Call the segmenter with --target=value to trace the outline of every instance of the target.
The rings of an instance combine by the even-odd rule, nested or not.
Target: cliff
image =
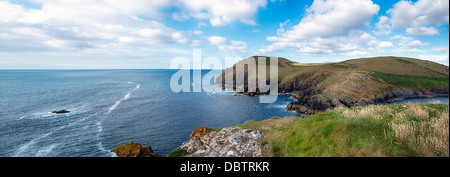
[[[310,115],[338,107],[348,107],[361,106],[373,104],[382,104],[407,98],[422,97],[449,96],[449,67],[436,63],[428,61],[410,58],[394,57],[376,57],[374,58],[353,59],[340,62],[314,64],[296,63],[284,58],[278,58],[278,91],[281,93],[293,93],[296,100],[288,105],[286,109],[290,111],[295,111],[300,114]],[[247,78],[251,78],[253,72],[249,72],[248,68],[244,68],[244,83],[239,83],[236,79],[236,64],[235,66],[226,69],[224,73],[216,80],[216,83],[230,89],[236,89],[236,85],[244,84],[244,92],[241,94],[252,96],[264,94],[258,90],[255,92],[248,92],[247,86],[249,85]],[[233,72],[233,78],[229,78],[225,78],[225,73]],[[226,80],[233,79],[233,85],[226,85]],[[250,57],[240,62],[257,59],[259,57]],[[260,70],[265,68],[256,68],[256,74]],[[267,56],[266,60],[271,60]]]

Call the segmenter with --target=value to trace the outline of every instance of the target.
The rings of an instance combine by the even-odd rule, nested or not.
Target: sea
[[[211,73],[220,74],[222,70],[201,70],[198,76],[192,70],[188,72],[191,92],[173,92],[170,86],[170,80],[178,70],[0,70],[0,157],[112,157],[116,156],[112,150],[115,146],[132,141],[146,146],[150,145],[156,153],[167,155],[189,139],[191,132],[201,126],[212,128],[218,128],[238,125],[250,121],[259,121],[269,119],[273,117],[305,117],[294,112],[285,111],[285,107],[293,100],[291,94],[280,94],[276,102],[272,103],[260,103],[259,97],[239,96],[233,92],[225,91],[205,92],[192,92],[192,88],[200,83],[195,81]],[[416,102],[434,102],[438,100],[443,103],[448,103],[448,96],[438,98],[410,99],[397,103]],[[52,113],[52,111],[66,110],[71,112],[63,114]],[[215,82],[212,78],[210,83]]]
[[[170,86],[171,77],[179,70],[0,70],[0,157],[114,157],[113,147],[132,141],[146,146],[150,145],[156,153],[167,155],[189,139],[191,132],[201,126],[216,128],[234,126],[250,121],[260,121],[275,117],[303,116],[285,110],[286,105],[293,100],[289,94],[280,94],[276,102],[272,103],[259,103],[259,97],[239,96],[232,92],[219,91],[209,92],[173,92]],[[205,74],[223,71],[201,70],[201,75],[196,75],[190,70],[190,83],[192,88],[197,84],[194,78],[199,77],[204,78]],[[63,114],[52,113],[52,111],[66,110],[71,112]],[[215,82],[212,78],[210,83]]]

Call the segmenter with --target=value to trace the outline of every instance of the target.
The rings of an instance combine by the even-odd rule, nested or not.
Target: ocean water
[[[182,142],[187,141],[192,131],[200,126],[216,128],[238,125],[250,120],[256,121],[269,119],[275,116],[283,117],[288,116],[300,116],[293,112],[284,111],[285,106],[293,99],[288,95],[280,95],[275,103],[267,104],[261,104],[258,97],[234,96],[234,93],[224,92],[210,93],[206,92],[194,93],[187,92],[173,93],[170,88],[170,79],[177,70],[0,70],[0,157],[8,156],[22,156],[33,157],[37,156],[80,157],[88,156],[103,157],[114,156],[112,148],[123,143],[131,141],[145,145],[151,145],[155,152],[166,155],[177,148]],[[70,110],[68,114],[54,114],[50,112],[60,110]],[[201,71],[203,75],[210,71]]]
[[[416,103],[422,103],[426,104],[431,103],[439,103],[448,104],[449,102],[449,97],[434,97],[430,98],[426,97],[422,97],[424,98],[409,98],[399,101],[393,102],[390,104],[399,104]]]

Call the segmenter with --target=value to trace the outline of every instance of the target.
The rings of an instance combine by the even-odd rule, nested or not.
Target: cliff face
[[[200,127],[193,132],[189,141],[183,143],[177,150],[184,150],[188,153],[187,157],[262,157],[264,153],[264,134],[259,131],[248,129],[244,129],[237,127],[230,127],[224,128],[219,131],[213,131],[207,132],[205,127]]]
[[[308,115],[313,114],[337,107],[344,107],[363,106],[371,104],[382,104],[407,98],[422,97],[449,96],[449,67],[432,62],[408,58],[390,57],[379,57],[373,58],[349,60],[337,63],[307,64],[295,63],[283,58],[279,60],[278,74],[279,80],[279,87],[278,89],[280,93],[294,93],[296,101],[289,104],[286,109],[290,111],[295,111],[299,113]],[[225,71],[222,75],[222,80],[217,79],[216,83],[228,88],[235,89],[236,85],[236,65]],[[246,81],[250,76],[248,70],[244,70],[244,83],[245,90],[242,94],[252,96],[259,95],[264,93],[258,91],[254,92],[248,92],[247,87],[248,81]],[[233,78],[224,78],[225,72],[233,72]],[[233,79],[233,85],[225,85],[227,79]],[[255,60],[257,57],[251,57],[244,60]]]

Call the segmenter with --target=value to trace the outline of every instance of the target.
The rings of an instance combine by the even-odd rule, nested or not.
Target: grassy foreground
[[[303,157],[307,156],[311,157],[328,156],[369,156],[373,157],[384,156],[442,156],[449,157],[449,104],[415,104],[397,105],[393,105],[373,105],[365,107],[357,107],[348,109],[344,108],[340,108],[322,113],[316,114],[303,119],[295,118],[273,118],[269,120],[259,122],[249,121],[239,127],[261,130],[267,133],[266,141],[270,147],[270,156],[276,156]]]

